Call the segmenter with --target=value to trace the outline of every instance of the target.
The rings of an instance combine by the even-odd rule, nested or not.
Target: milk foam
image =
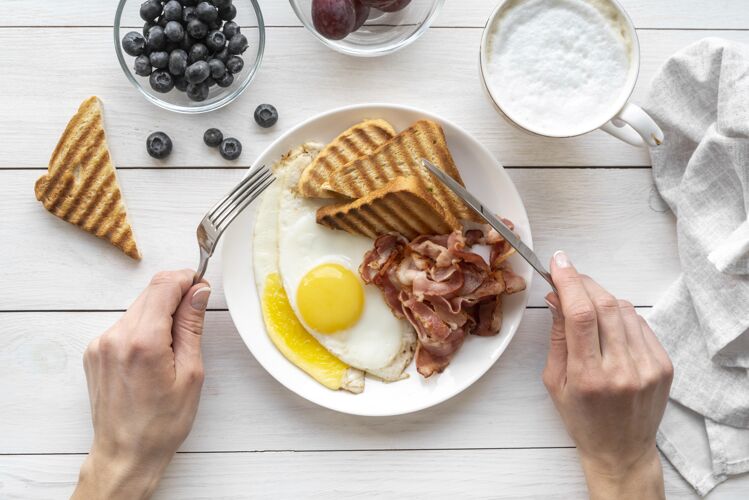
[[[506,5],[503,11],[496,19],[488,38],[486,74],[487,83],[504,112],[519,125],[539,133],[549,135],[574,135],[600,126],[613,112],[611,107],[627,87],[632,51],[632,41],[617,10],[607,0],[513,0]]]

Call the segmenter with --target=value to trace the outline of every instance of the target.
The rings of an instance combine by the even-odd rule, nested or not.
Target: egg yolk
[[[358,321],[362,313],[364,304],[364,294],[361,282],[353,272],[339,264],[322,264],[308,272],[302,279],[297,290],[297,305],[303,320],[311,329],[324,334],[331,334],[351,327]]]

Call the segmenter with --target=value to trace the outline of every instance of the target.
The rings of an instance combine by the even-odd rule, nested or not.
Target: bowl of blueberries
[[[311,33],[327,46],[339,52],[355,56],[369,57],[385,55],[397,51],[418,39],[429,27],[443,6],[445,0],[290,0],[291,6],[300,20]]]
[[[252,82],[262,60],[265,43],[265,29],[260,8],[256,0],[119,0],[114,25],[114,39],[118,60],[127,78],[151,102],[165,109],[183,113],[201,113],[219,109],[236,99]]]

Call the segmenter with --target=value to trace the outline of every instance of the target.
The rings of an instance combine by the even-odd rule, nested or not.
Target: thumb
[[[552,316],[552,322],[550,344],[546,366],[544,372],[544,383],[550,391],[562,388],[566,379],[567,357],[567,348],[564,317],[561,313],[561,303],[558,296],[554,293],[551,293],[545,297]]]
[[[205,312],[211,291],[210,287],[207,283],[203,282],[192,286],[183,297],[173,317],[172,336],[172,343],[178,372],[183,368],[195,367],[202,362],[201,353],[201,343]]]

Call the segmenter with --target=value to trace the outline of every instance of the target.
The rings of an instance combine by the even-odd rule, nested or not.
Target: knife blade
[[[555,292],[557,291],[550,274],[545,268],[536,254],[508,227],[497,217],[492,214],[480,201],[450,176],[427,160],[422,158],[422,162],[425,167],[461,199],[472,208],[492,227],[516,250],[518,254],[526,260],[550,285]]]

